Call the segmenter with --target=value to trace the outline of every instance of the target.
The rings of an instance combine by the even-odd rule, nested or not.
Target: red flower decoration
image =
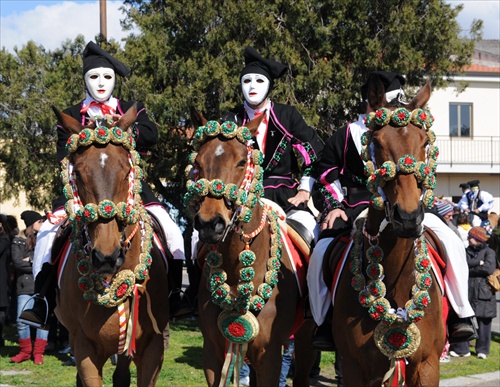
[[[103,129],[99,129],[98,131],[98,135],[100,136],[104,136],[106,133]]]
[[[414,162],[412,158],[410,157],[406,157],[404,161],[405,164],[408,165],[412,165]]]
[[[421,303],[425,306],[426,306],[429,304],[429,300],[428,297],[424,297],[421,299]]]
[[[421,265],[421,266],[425,268],[429,267],[430,262],[429,259],[425,258],[423,260],[422,258]]]
[[[118,297],[122,297],[126,292],[128,288],[128,284],[126,283],[124,283],[120,285],[116,291],[116,296]]]
[[[402,347],[406,342],[407,338],[405,335],[399,332],[393,332],[395,333],[391,333],[388,338],[389,343],[398,348]]]
[[[430,286],[431,284],[431,278],[429,277],[427,277],[424,282],[425,286]]]
[[[406,114],[405,112],[401,112],[397,114],[398,118],[401,120],[407,119],[406,118]]]
[[[228,331],[231,335],[232,336],[236,337],[240,337],[244,336],[245,332],[245,328],[241,323],[237,322],[234,322],[228,325]]]
[[[419,117],[422,121],[426,121],[427,119],[427,114],[425,112],[421,112],[423,113],[420,113]]]

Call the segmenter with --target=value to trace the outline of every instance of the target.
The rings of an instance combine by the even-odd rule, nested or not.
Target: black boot
[[[322,351],[335,351],[336,349],[334,342],[332,331],[332,327],[331,322],[325,320],[322,325],[318,326],[312,339],[312,345],[314,349]]]
[[[34,302],[33,307],[29,309],[23,310],[19,317],[19,321],[36,328],[47,330],[49,329],[48,322],[49,311],[50,311],[49,303],[46,297],[51,290],[53,279],[53,266],[46,262],[42,267],[42,269],[38,274],[35,280],[35,296],[33,296]]]
[[[450,308],[449,316],[447,320],[448,330],[448,339],[450,343],[457,343],[470,341],[478,338],[477,331],[470,317],[466,318],[459,318],[455,312]]]

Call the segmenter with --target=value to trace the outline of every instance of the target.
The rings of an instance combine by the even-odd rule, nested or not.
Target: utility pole
[[[104,39],[106,42],[107,40],[107,26],[106,5],[106,0],[100,0],[100,33]]]

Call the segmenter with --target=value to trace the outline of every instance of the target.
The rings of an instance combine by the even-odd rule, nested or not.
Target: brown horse
[[[429,271],[430,263],[425,243],[421,240],[423,232],[424,205],[431,207],[433,200],[434,175],[437,149],[433,144],[435,135],[429,129],[433,119],[428,111],[422,109],[430,98],[431,90],[429,82],[407,106],[393,106],[385,101],[385,88],[376,76],[370,80],[369,104],[376,110],[367,116],[367,124],[370,128],[363,140],[364,148],[363,152],[368,180],[367,186],[374,195],[366,219],[357,220],[351,248],[346,260],[345,270],[341,272],[335,296],[333,318],[333,334],[336,345],[343,358],[343,374],[346,386],[378,386],[388,380],[400,385],[405,380],[407,386],[439,386],[439,359],[445,343],[445,332],[442,317],[442,295],[433,273]],[[331,254],[338,257],[342,252],[338,246]],[[330,266],[330,275],[334,275],[335,265]]]
[[[77,386],[102,386],[102,367],[110,356],[121,352],[113,378],[113,385],[126,386],[130,384],[130,363],[132,358],[137,368],[137,386],[155,386],[163,363],[164,346],[162,333],[168,322],[168,290],[167,273],[163,258],[152,241],[152,227],[139,195],[142,175],[133,138],[125,131],[136,119],[136,106],[127,111],[111,129],[101,125],[96,128],[84,127],[75,119],[54,109],[63,129],[71,135],[67,145],[69,153],[62,163],[62,177],[68,201],[65,208],[72,226],[72,248],[61,273],[57,300],[56,315],[69,332],[69,341],[75,357],[77,370]]]
[[[195,124],[201,125],[196,134],[195,152],[191,157],[192,169],[187,171],[189,179],[186,201],[194,217],[194,226],[199,233],[200,240],[205,243],[206,255],[202,256],[205,275],[199,290],[200,323],[204,339],[203,350],[203,366],[208,386],[229,385],[233,368],[236,383],[241,360],[246,357],[251,367],[251,386],[277,386],[281,368],[282,346],[292,333],[300,299],[299,289],[289,255],[282,241],[284,237],[278,224],[276,212],[262,202],[259,197],[263,189],[260,151],[252,149],[249,141],[254,134],[262,117],[249,122],[247,127],[239,127],[230,121],[222,124],[194,115],[193,120]],[[296,336],[296,375],[293,385],[308,386],[309,371],[315,358],[311,352],[310,339],[302,341],[301,336],[311,335],[312,324],[303,324]]]

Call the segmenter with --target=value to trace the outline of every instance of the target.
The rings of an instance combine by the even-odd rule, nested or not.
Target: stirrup
[[[23,310],[18,317],[18,321],[27,325],[40,329],[45,330],[49,330],[49,325],[47,324],[49,311],[48,301],[45,297],[41,297],[39,294],[35,294],[27,301],[23,307]],[[41,300],[45,302],[45,318],[41,321],[35,321],[32,319],[28,319],[26,314],[37,315],[33,311],[36,304],[36,300]],[[32,299],[34,300],[33,307],[29,309],[25,309],[27,303]],[[24,318],[23,316],[24,313]]]

